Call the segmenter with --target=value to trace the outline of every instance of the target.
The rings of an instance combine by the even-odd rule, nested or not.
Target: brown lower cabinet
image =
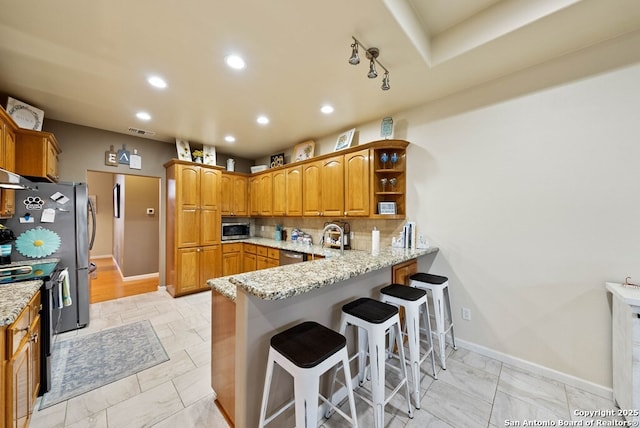
[[[0,394],[3,411],[4,419],[0,420],[0,427],[13,428],[23,428],[28,426],[37,396],[40,384],[40,302],[40,292],[37,292],[32,298],[27,306],[18,316],[15,322],[8,326],[1,329],[2,337],[0,341],[3,345],[0,349],[3,370],[0,376],[2,390]]]
[[[392,266],[392,283],[396,284],[409,285],[410,281],[410,276],[418,272],[418,267],[416,258],[402,263]]]
[[[235,422],[235,338],[236,334],[235,315],[235,303],[214,290],[212,294],[212,319],[211,323],[212,329],[211,354],[211,385],[215,387],[217,405],[227,419],[233,426]]]

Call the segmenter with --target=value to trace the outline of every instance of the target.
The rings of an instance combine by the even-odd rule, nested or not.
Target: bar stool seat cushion
[[[346,338],[342,335],[313,321],[308,321],[297,325],[281,333],[274,335],[271,339],[271,346],[287,359],[297,366],[303,368],[311,368],[316,366],[341,349],[346,346]]]
[[[347,304],[342,307],[343,312],[373,324],[381,324],[388,320],[398,313],[397,307],[369,298],[360,298]]]
[[[422,289],[403,285],[399,284],[392,284],[383,288],[379,291],[383,294],[394,297],[409,301],[416,301],[426,295],[426,291]]]
[[[435,284],[439,285],[444,283],[448,281],[447,277],[436,275],[425,273],[417,273],[410,276],[410,280],[420,281],[426,283]]]

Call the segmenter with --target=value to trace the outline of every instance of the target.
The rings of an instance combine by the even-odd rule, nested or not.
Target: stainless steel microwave
[[[250,223],[237,223],[222,223],[221,241],[225,241],[230,240],[245,239],[250,237]]]

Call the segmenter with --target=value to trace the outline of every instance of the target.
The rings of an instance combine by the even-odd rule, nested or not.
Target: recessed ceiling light
[[[234,69],[243,69],[245,66],[245,61],[240,56],[236,55],[229,55],[225,57],[225,61],[229,67],[233,68]]]
[[[162,89],[166,88],[167,84],[165,80],[157,76],[152,76],[147,79],[147,80],[149,84],[157,88]]]
[[[151,117],[149,113],[141,111],[141,112],[136,113],[136,117],[141,120],[147,121],[151,119]]]
[[[228,135],[224,137],[224,139],[225,141],[230,143],[235,142],[235,137],[232,136],[232,135]]]
[[[334,107],[330,105],[325,105],[321,107],[321,112],[324,114],[330,114],[334,112]]]
[[[269,119],[265,116],[259,116],[257,119],[257,123],[262,124],[260,125],[265,125],[269,123]]]

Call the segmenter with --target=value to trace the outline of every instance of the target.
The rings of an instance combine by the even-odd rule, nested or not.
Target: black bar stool
[[[345,336],[315,322],[309,321],[296,325],[281,333],[274,335],[271,339],[262,402],[259,427],[263,427],[285,411],[295,403],[295,414],[296,428],[318,428],[318,398],[350,422],[352,427],[357,427],[357,420]],[[329,400],[319,393],[320,376],[335,366],[342,362],[350,407],[351,417],[348,416]],[[266,415],[274,364],[276,363],[294,377],[294,399],[268,417]]]
[[[396,306],[402,306],[405,310],[404,330],[403,335],[407,336],[409,348],[409,364],[411,369],[414,391],[414,407],[420,409],[420,366],[430,354],[433,376],[436,380],[435,360],[428,304],[425,290],[419,288],[411,287],[399,284],[392,284],[381,289],[381,301]],[[421,357],[420,334],[422,330],[426,337],[427,348]],[[420,316],[421,308],[424,328],[420,328]],[[389,347],[389,354],[392,353],[393,342],[390,338]]]
[[[420,288],[431,291],[435,314],[436,328],[436,333],[438,337],[440,352],[440,360],[442,368],[446,369],[445,357],[446,339],[446,335],[450,330],[453,349],[457,349],[455,342],[454,327],[452,316],[447,277],[425,273],[417,273],[410,276],[411,281],[410,286]],[[445,328],[445,311],[446,309],[449,325]]]
[[[361,385],[365,382],[367,342],[370,365],[371,378],[372,400],[361,397],[372,405],[374,410],[374,428],[382,428],[384,424],[384,407],[399,390],[404,386],[409,418],[413,418],[405,361],[404,350],[401,341],[400,321],[397,307],[369,298],[361,298],[342,306],[340,333],[344,335],[349,324],[358,328],[358,351],[350,360],[358,358],[358,378]],[[385,400],[386,338],[386,331],[395,329],[398,350],[400,355],[400,371],[403,378]],[[336,371],[334,371],[334,380],[331,384],[331,392],[333,392]]]

